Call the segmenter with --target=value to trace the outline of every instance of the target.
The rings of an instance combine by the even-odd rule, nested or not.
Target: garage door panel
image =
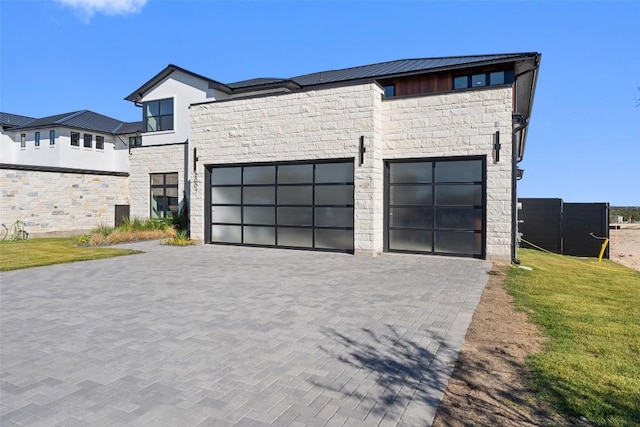
[[[243,207],[243,215],[242,219],[244,224],[271,225],[275,225],[275,207]]]
[[[432,183],[432,164],[429,162],[403,162],[401,163],[394,163],[390,164],[390,182],[394,184],[399,183]]]
[[[294,228],[278,227],[277,234],[277,246],[302,247],[311,247],[313,241],[312,230],[307,228]]]
[[[219,168],[212,172],[211,181],[213,185],[240,185],[242,182],[242,169],[238,167],[226,167],[224,168]]]
[[[313,164],[298,164],[296,165],[282,165],[278,166],[278,184],[290,184],[313,183]]]
[[[311,205],[313,202],[313,187],[305,185],[303,186],[279,186],[277,192],[278,205],[288,204],[295,205]]]
[[[250,244],[261,245],[267,245],[271,246],[275,245],[276,241],[276,232],[275,227],[267,227],[245,226],[243,229],[244,243]]]
[[[435,223],[436,228],[460,229],[471,230],[481,230],[482,224],[482,209],[449,208],[436,208]]]
[[[431,205],[433,197],[432,185],[396,185],[390,188],[390,203],[396,205]]]
[[[245,167],[243,173],[243,185],[258,184],[274,184],[276,177],[276,170],[275,166],[255,166],[251,167]]]
[[[239,206],[214,206],[212,209],[212,214],[211,218],[213,223],[230,223],[232,224],[237,223],[237,224],[241,223],[241,211]]]
[[[353,182],[353,165],[349,163],[325,163],[323,164],[317,164],[316,166],[315,183],[348,183]]]
[[[391,226],[398,227],[423,228],[431,228],[433,223],[432,210],[431,208],[415,208],[395,207],[390,209],[389,221]]]
[[[242,197],[241,187],[213,187],[211,190],[211,202],[214,204],[241,204],[241,195]]]
[[[432,232],[428,231],[404,230],[391,230],[389,233],[389,246],[397,250],[416,252],[432,252]]]
[[[212,240],[219,242],[230,243],[242,243],[242,227],[238,226],[222,225],[212,225]]]
[[[266,187],[262,187],[244,186],[243,189],[243,203],[246,204],[272,205],[275,204],[275,187],[271,186]]]
[[[325,227],[353,227],[353,208],[333,207],[322,207],[315,210],[316,214],[315,218],[316,226]]]
[[[435,185],[436,194],[435,199],[436,205],[467,205],[478,206],[482,205],[482,184],[473,184],[467,185],[463,184],[449,185]]]
[[[353,250],[353,230],[316,229],[315,234],[316,247],[321,248],[340,250]]]
[[[315,201],[316,205],[353,205],[353,185],[317,185],[315,188]]]
[[[435,231],[435,252],[441,253],[466,254],[480,255],[482,249],[481,234],[472,232],[440,231]]]

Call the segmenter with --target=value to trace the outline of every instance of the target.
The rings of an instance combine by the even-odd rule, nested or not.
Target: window
[[[79,147],[80,134],[77,132],[71,132],[71,146],[74,146]]]
[[[146,102],[143,105],[143,120],[145,124],[145,132],[150,132],[170,130],[174,130],[173,117],[173,99],[171,98]]]
[[[140,146],[142,145],[142,140],[141,135],[136,135],[138,136],[130,136],[129,139],[129,147]]]
[[[55,145],[55,130],[50,130],[50,134],[49,138],[50,142],[50,145]]]
[[[178,211],[178,173],[162,173],[158,174],[151,174],[150,179],[151,183],[150,187],[151,191],[151,218],[158,218],[171,217],[173,213]]]
[[[40,132],[35,132],[35,146],[38,147],[40,146]]]
[[[383,87],[384,91],[384,96],[385,98],[394,97],[395,95],[395,85],[393,84],[389,85],[386,85]]]
[[[93,142],[93,136],[90,134],[84,134],[84,147],[87,148],[92,148]]]
[[[482,73],[478,73],[470,75],[458,76],[454,77],[453,84],[454,89],[463,89],[497,85],[510,84],[514,82],[515,79],[514,70],[504,70],[506,71],[501,71]]]
[[[103,150],[104,148],[104,137],[102,136],[96,136],[96,149]]]
[[[26,135],[27,134],[23,133],[21,135],[21,148],[25,148],[26,146]]]

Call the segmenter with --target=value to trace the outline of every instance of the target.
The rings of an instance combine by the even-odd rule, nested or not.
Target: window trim
[[[134,136],[129,136],[129,147],[131,147],[142,146],[142,136],[140,135],[136,135]],[[133,145],[132,143],[132,138],[134,141]]]
[[[143,125],[144,129],[143,132],[147,133],[151,133],[167,131],[175,131],[175,100],[172,96],[167,98],[146,101],[142,103],[143,113]],[[162,114],[162,103],[171,99],[171,114]],[[147,115],[148,105],[158,103],[158,115]],[[149,118],[156,118],[157,122],[156,129],[150,131],[149,124]],[[162,126],[163,122],[163,118],[168,118],[171,117],[171,122],[170,127],[166,127]]]
[[[96,143],[96,149],[99,150],[104,150],[104,136],[98,135],[97,134],[95,139]]]

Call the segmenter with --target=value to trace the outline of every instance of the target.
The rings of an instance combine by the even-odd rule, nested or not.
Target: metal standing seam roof
[[[83,110],[55,115],[33,120],[13,130],[24,129],[30,129],[43,127],[62,126],[89,130],[106,133],[114,133],[124,125],[122,121],[87,110]]]
[[[127,134],[137,133],[142,132],[142,121],[138,121],[136,122],[126,122],[121,125],[114,133],[118,135]]]
[[[391,61],[342,69],[317,72],[284,79],[271,78],[267,79],[254,79],[231,83],[226,86],[236,89],[249,86],[256,86],[260,80],[266,80],[271,84],[279,81],[292,81],[302,86],[325,84],[361,79],[388,78],[395,76],[446,69],[474,66],[513,61],[521,58],[525,59],[533,57],[537,53],[516,53],[512,54],[500,54],[433,58],[407,59]]]

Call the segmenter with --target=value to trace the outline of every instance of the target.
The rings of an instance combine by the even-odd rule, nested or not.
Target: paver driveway
[[[0,325],[1,425],[63,425],[223,426],[292,425],[326,426],[430,425],[485,284],[490,263],[480,260],[391,254],[371,259],[340,254],[224,246],[169,247],[147,242],[130,245],[148,251],[139,255],[1,273]]]

